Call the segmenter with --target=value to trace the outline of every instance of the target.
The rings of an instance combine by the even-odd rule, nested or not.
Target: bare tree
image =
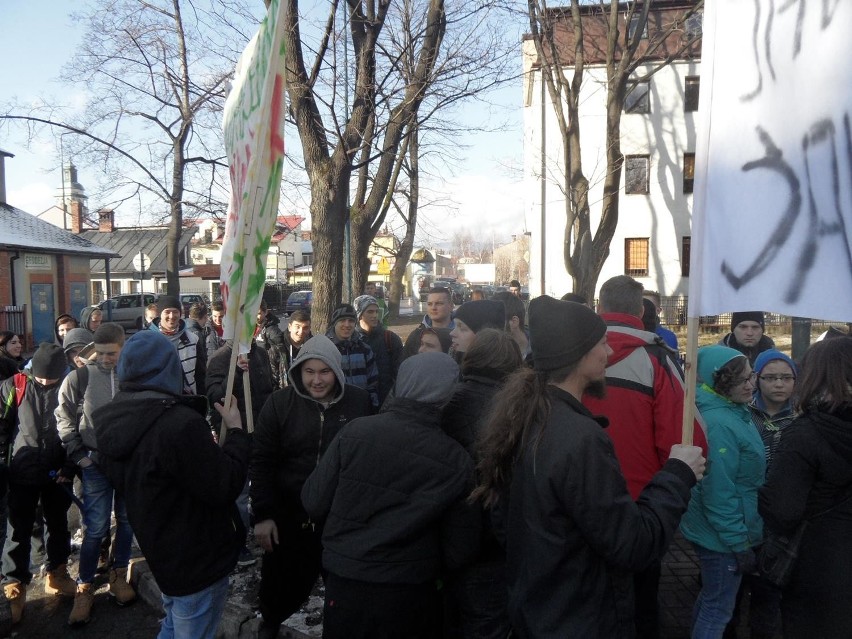
[[[509,66],[516,58],[517,43],[506,37],[505,14],[495,1],[473,3],[463,0],[429,4],[412,0],[400,0],[392,5],[385,30],[379,42],[377,64],[382,71],[374,114],[369,121],[357,164],[357,185],[351,208],[353,290],[361,290],[369,274],[368,248],[374,237],[385,224],[388,211],[387,200],[394,195],[394,188],[405,154],[395,151],[399,143],[416,126],[419,134],[418,149],[438,144],[438,140],[450,138],[458,128],[450,113],[457,103],[479,97],[507,80],[512,70]],[[408,214],[409,224],[417,218]]]
[[[703,0],[685,0],[681,8],[671,9],[672,3],[651,0],[622,2],[602,1],[593,5],[579,0],[571,0],[569,7],[549,8],[544,0],[528,0],[528,12],[532,39],[561,135],[566,224],[563,260],[567,271],[572,278],[575,291],[591,299],[618,223],[619,189],[624,158],[621,152],[621,118],[630,90],[676,59],[685,55],[698,57],[700,34],[685,27],[691,16],[703,7]],[[581,94],[587,63],[603,63],[606,69],[606,166],[598,227],[593,230],[591,223],[590,185],[587,170],[582,161],[579,109],[583,98]],[[651,71],[640,74],[637,69],[649,63],[655,64]],[[648,29],[650,16],[654,29]]]
[[[167,211],[145,211],[168,221],[167,284],[169,294],[179,293],[178,265],[180,240],[185,209],[222,215],[225,209],[227,167],[222,146],[221,116],[226,84],[238,55],[239,44],[247,40],[256,23],[240,0],[102,0],[74,18],[84,31],[80,46],[62,73],[66,85],[86,87],[89,99],[81,116],[65,117],[59,105],[46,106],[43,114],[13,107],[2,118],[26,122],[36,130],[44,126],[76,133],[75,158],[97,165],[103,186],[99,197],[112,200],[111,206],[131,200],[164,204]]]

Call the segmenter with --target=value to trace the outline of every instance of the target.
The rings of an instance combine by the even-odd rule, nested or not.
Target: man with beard
[[[480,485],[473,494],[494,507],[505,528],[510,620],[518,637],[634,637],[632,572],[642,570],[664,554],[688,504],[691,487],[703,476],[704,460],[700,447],[675,445],[668,460],[634,502],[627,488],[611,443],[603,429],[607,420],[595,417],[579,400],[585,394],[602,395],[605,385],[607,359],[612,351],[607,344],[606,325],[590,308],[541,296],[530,302],[529,317],[534,369],[524,367],[510,377],[497,399],[485,429],[480,470]]]
[[[644,329],[642,321],[644,310],[642,285],[630,276],[620,275],[606,281],[600,289],[600,311],[607,328],[607,342],[611,352],[607,361],[606,375],[607,397],[601,399],[587,393],[582,402],[593,414],[605,416],[609,423],[606,433],[611,439],[631,496],[637,500],[643,489],[666,463],[672,446],[681,442],[684,395],[684,380],[676,360],[677,354],[666,346],[660,337]],[[635,575],[637,636],[641,639],[651,639],[659,635],[657,594],[661,567],[657,560]],[[694,426],[694,443],[706,451],[706,440],[702,426],[697,421]]]

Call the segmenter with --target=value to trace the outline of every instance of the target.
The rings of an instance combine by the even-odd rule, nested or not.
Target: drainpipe
[[[10,258],[9,262],[11,283],[10,291],[11,291],[11,306],[17,306],[16,293],[16,286],[15,267],[14,262],[20,258],[20,254],[17,250],[14,255]]]

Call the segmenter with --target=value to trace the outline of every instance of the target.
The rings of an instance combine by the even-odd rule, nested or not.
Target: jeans
[[[78,582],[83,583],[92,583],[96,572],[102,540],[110,534],[110,523],[114,500],[116,523],[115,545],[113,550],[115,567],[122,568],[127,566],[130,558],[133,533],[128,521],[124,499],[114,494],[114,490],[106,475],[94,464],[82,469],[83,497],[85,508],[83,519],[85,530],[80,552]]]
[[[162,594],[163,606],[166,616],[162,623],[157,639],[214,639],[223,614],[229,587],[229,578],[226,576],[199,592],[190,595],[175,597]]]
[[[693,618],[692,639],[722,639],[726,625],[732,616],[742,575],[737,572],[737,563],[734,553],[722,553],[709,550],[693,543],[700,562],[702,586],[693,610]]]

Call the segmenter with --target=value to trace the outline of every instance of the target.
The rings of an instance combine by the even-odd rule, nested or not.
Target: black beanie
[[[349,304],[342,304],[334,309],[331,318],[332,327],[340,320],[345,318],[349,318],[357,322],[357,315],[354,307]]]
[[[182,305],[178,297],[164,294],[159,296],[156,301],[157,306],[160,313],[166,309],[171,308],[179,309],[182,314],[183,310]]]
[[[761,311],[752,311],[748,312],[736,312],[732,313],[730,330],[733,331],[736,326],[742,322],[748,321],[760,323],[761,328],[765,329],[765,324],[764,313]]]
[[[39,346],[32,359],[31,368],[34,377],[46,379],[58,379],[62,378],[68,366],[63,349],[58,345],[46,342],[42,342]]]
[[[577,362],[597,344],[606,332],[606,325],[602,319],[587,306],[575,302],[563,301],[545,295],[533,299],[529,306],[529,320],[530,342],[535,369],[542,371],[553,370],[569,366]]]
[[[505,306],[502,302],[491,300],[476,300],[463,303],[454,313],[454,319],[460,320],[465,324],[475,333],[485,328],[494,328],[500,330],[505,329],[506,319],[506,313]]]

